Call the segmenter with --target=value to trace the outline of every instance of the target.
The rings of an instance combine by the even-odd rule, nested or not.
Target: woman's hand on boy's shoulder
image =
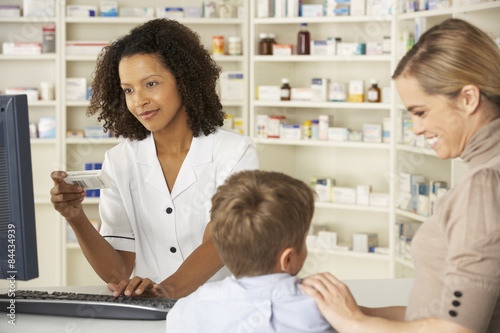
[[[166,288],[161,285],[154,282],[148,278],[143,278],[136,276],[131,279],[123,280],[119,284],[113,283],[108,283],[108,289],[113,292],[113,296],[117,297],[121,295],[127,296],[144,297],[169,298],[168,293]]]
[[[330,324],[342,332],[344,327],[348,327],[354,322],[363,320],[365,316],[355,301],[348,287],[330,273],[320,273],[308,277],[303,280],[301,284],[301,289],[314,299],[319,309]]]

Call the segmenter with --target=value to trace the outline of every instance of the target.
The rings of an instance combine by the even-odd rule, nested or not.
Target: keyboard
[[[176,299],[164,298],[152,298],[125,296],[114,297],[110,295],[88,294],[64,292],[53,292],[22,290],[17,290],[15,293],[15,298],[5,294],[0,294],[0,311],[5,312],[9,312],[12,308],[11,304],[15,304],[15,313],[23,313],[90,318],[138,320],[164,320],[168,312],[176,302]]]

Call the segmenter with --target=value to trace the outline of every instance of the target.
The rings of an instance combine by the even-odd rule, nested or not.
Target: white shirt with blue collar
[[[153,134],[141,141],[133,141],[127,140],[114,147],[106,153],[103,168],[112,181],[112,188],[101,190],[99,210],[102,223],[100,232],[115,249],[136,253],[136,262],[133,274],[159,283],[175,272],[182,263],[201,243],[206,226],[210,220],[211,199],[217,187],[221,185],[229,175],[238,171],[258,168],[258,159],[255,145],[249,137],[218,128],[215,133],[205,136],[193,137],[190,149],[181,167],[171,193],[168,188],[162,169],[157,157]],[[230,274],[224,267],[213,279],[221,279]]]
[[[297,332],[336,332],[325,319],[318,309],[313,299],[304,293],[300,288],[298,279],[286,273],[278,273],[252,277],[245,277],[237,279],[232,276],[228,277],[221,281],[207,283],[192,294],[184,298],[178,300],[167,316],[167,333],[217,333],[284,332],[288,333]]]

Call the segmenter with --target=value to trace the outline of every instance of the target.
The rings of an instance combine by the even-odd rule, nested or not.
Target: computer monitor
[[[0,95],[0,279],[19,280],[25,281],[38,277],[38,266],[33,188],[29,125],[27,95]]]

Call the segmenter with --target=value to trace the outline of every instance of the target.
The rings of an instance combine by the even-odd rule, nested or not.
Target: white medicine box
[[[244,86],[244,75],[242,72],[234,71],[229,72],[225,72],[221,73],[220,80],[220,96],[222,100],[243,100],[244,98],[245,87]]]
[[[378,235],[374,233],[353,233],[352,237],[353,247],[353,251],[360,252],[370,252],[370,249],[378,246]]]
[[[87,98],[87,82],[86,78],[67,78],[66,81],[66,99],[69,100],[86,100]]]
[[[55,0],[42,0],[44,1],[36,0],[23,0],[23,6],[22,10],[23,12],[23,16],[28,17],[55,17]]]

